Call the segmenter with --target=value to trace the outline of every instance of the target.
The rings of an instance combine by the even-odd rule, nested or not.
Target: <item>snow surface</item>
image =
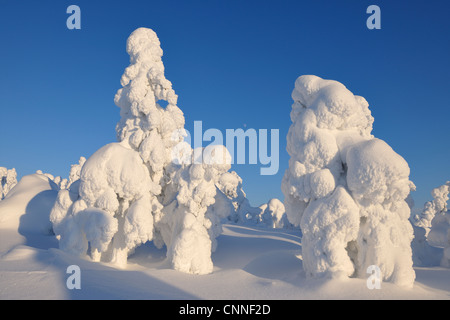
[[[212,255],[214,266],[213,272],[206,275],[194,275],[172,270],[164,249],[157,249],[151,242],[139,247],[128,259],[127,269],[122,269],[111,263],[95,262],[86,257],[80,258],[58,249],[58,243],[54,235],[50,235],[45,227],[49,225],[49,214],[57,193],[54,189],[54,185],[46,176],[34,174],[22,178],[6,200],[0,202],[0,299],[230,299],[425,299],[450,299],[450,269],[439,267],[425,267],[415,268],[416,280],[412,289],[405,289],[390,283],[382,282],[381,289],[368,290],[365,278],[337,279],[309,279],[302,269],[302,252],[300,232],[295,230],[276,229],[254,226],[245,226],[229,223],[223,224],[223,232],[218,238],[220,244]],[[81,270],[81,290],[70,290],[65,286],[69,276],[66,272],[69,265],[78,265]]]

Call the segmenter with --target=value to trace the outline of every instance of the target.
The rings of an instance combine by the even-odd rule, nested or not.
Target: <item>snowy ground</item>
[[[450,299],[450,269],[436,267],[430,268],[416,268],[416,281],[413,289],[402,289],[390,283],[382,283],[381,289],[368,290],[365,279],[333,280],[321,280],[307,279],[302,269],[301,249],[299,233],[295,230],[267,229],[229,224],[224,225],[224,233],[218,238],[219,246],[213,255],[214,269],[212,274],[198,276],[186,274],[170,269],[166,262],[164,250],[158,250],[150,243],[138,248],[130,258],[127,269],[120,269],[110,264],[98,263],[68,255],[58,249],[58,243],[53,236],[43,235],[47,225],[45,220],[56,194],[49,182],[39,175],[26,176],[7,198],[0,203],[0,299],[270,299]],[[68,265],[78,265],[81,270],[81,290],[66,288],[66,281],[69,276],[66,272]]]

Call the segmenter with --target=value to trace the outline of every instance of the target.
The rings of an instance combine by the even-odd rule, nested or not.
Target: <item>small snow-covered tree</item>
[[[443,185],[434,189],[430,192],[434,200],[425,203],[424,208],[421,214],[415,217],[414,224],[417,228],[421,228],[425,230],[424,235],[426,237],[427,243],[434,249],[439,248],[443,248],[443,255],[441,261],[441,266],[450,267],[450,213],[448,209],[448,204],[450,189],[450,181],[448,181]],[[423,255],[423,251],[418,253]],[[426,247],[430,252],[430,248]]]
[[[315,76],[301,76],[296,81],[292,97],[294,101],[290,115],[292,123],[287,136],[287,151],[291,157],[282,182],[287,217],[292,224],[300,227],[302,231],[303,265],[307,274],[316,277],[324,276],[341,277],[364,275],[368,266],[377,265],[382,271],[383,279],[407,286],[412,286],[415,276],[412,267],[411,252],[412,228],[408,220],[410,209],[405,201],[413,185],[409,180],[409,167],[405,160],[383,141],[375,138],[371,134],[373,120],[366,100],[362,97],[354,95],[343,85],[337,81],[325,80]]]
[[[173,177],[173,183],[176,187],[177,192],[174,199],[162,209],[164,214],[157,223],[157,227],[168,250],[167,255],[174,269],[193,274],[204,274],[212,272],[213,266],[210,253],[215,250],[216,244],[215,239],[221,232],[220,220],[230,214],[228,210],[223,210],[221,206],[215,206],[217,191],[216,185],[222,175],[231,168],[231,158],[225,146],[210,146],[202,150],[203,159],[197,162],[194,156],[199,153],[193,152],[193,163],[183,166]]]
[[[447,201],[449,200],[450,184],[450,180],[440,187],[432,189],[431,194],[434,200],[426,202],[422,211],[420,214],[415,216],[413,221],[414,225],[424,228],[426,231],[426,235],[427,237],[432,225],[432,221],[436,215],[444,215],[447,211]]]
[[[446,228],[447,241],[444,243],[443,250],[443,256],[441,261],[441,265],[445,267],[450,268],[450,211],[447,211],[445,215],[444,214],[445,220],[445,222],[443,221],[439,223],[443,226],[440,227],[445,230],[445,226]],[[433,231],[433,226],[432,229]]]
[[[413,251],[414,263],[419,266],[426,266],[442,264],[443,265],[447,264],[445,260],[442,256],[442,248],[448,247],[448,231],[450,224],[448,220],[448,215],[447,201],[449,200],[450,182],[446,182],[445,184],[432,190],[431,194],[434,200],[426,202],[421,213],[411,218],[414,229]]]
[[[228,172],[228,171],[220,175],[219,179],[216,183],[217,191],[215,204],[211,208],[211,210],[220,211],[222,216],[227,217],[230,222],[240,224],[258,224],[260,215],[262,212],[261,208],[251,206],[249,199],[247,197],[242,184],[242,178],[234,171]]]
[[[50,216],[56,234],[60,234],[60,247],[64,250],[79,255],[86,254],[90,243],[92,258],[97,261],[104,260],[114,262],[121,266],[125,265],[128,254],[139,244],[151,240],[153,231],[153,219],[151,211],[152,201],[151,196],[157,194],[159,186],[152,182],[147,168],[137,153],[125,144],[117,143],[110,143],[97,151],[83,164],[79,184],[72,183],[75,189],[61,190]]]
[[[11,189],[17,184],[17,174],[15,168],[9,169],[8,169],[4,167],[0,167],[0,200],[3,200]]]
[[[81,170],[83,166],[86,161],[86,158],[84,157],[80,157],[77,164],[75,164],[71,165],[71,168],[69,173],[69,177],[66,184],[66,188],[70,188],[71,185],[75,182],[79,180],[81,175]]]
[[[449,225],[447,220],[448,210],[447,203],[449,199],[450,187],[450,181],[445,184],[437,188],[434,188],[431,193],[433,200],[425,204],[424,209],[418,222],[418,225],[424,227],[427,231],[427,240],[430,245],[440,247],[445,247],[448,241],[447,232]]]
[[[287,228],[291,225],[288,220],[285,211],[285,207],[283,203],[279,199],[273,198],[268,201],[268,203],[264,204],[259,207],[261,211],[260,218],[260,222],[269,227],[270,228]]]

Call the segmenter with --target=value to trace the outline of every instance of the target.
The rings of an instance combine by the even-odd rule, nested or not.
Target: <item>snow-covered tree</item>
[[[427,237],[432,225],[432,221],[436,215],[444,215],[447,211],[447,201],[449,200],[450,184],[450,180],[440,187],[432,189],[431,194],[434,200],[426,202],[422,211],[420,214],[415,216],[413,221],[414,225],[424,228],[426,231],[426,235]]]
[[[119,143],[111,143],[96,151],[84,164],[81,171],[80,182],[71,184],[74,188],[60,191],[55,205],[50,216],[56,234],[60,234],[60,248],[74,254],[82,255],[86,253],[90,242],[91,255],[94,260],[102,260],[113,261],[120,265],[125,265],[128,254],[138,245],[151,239],[153,231],[153,218],[151,212],[152,201],[151,196],[159,192],[159,186],[151,181],[148,170],[137,153],[125,144]]]
[[[247,197],[242,184],[242,179],[236,172],[232,171],[231,172],[227,172],[221,175],[219,180],[216,185],[219,191],[217,197],[217,203],[214,207],[220,206],[224,210],[231,212],[228,216],[229,221],[240,224],[256,224],[259,222],[259,218],[262,211],[259,207],[252,207],[249,200]]]
[[[442,229],[446,228],[447,241],[445,242],[444,243],[443,249],[444,249],[442,258],[441,263],[442,266],[450,268],[450,211],[446,211],[448,212],[444,215],[445,219],[445,222],[443,221],[439,223],[442,224]],[[432,229],[433,231],[433,226]]]
[[[3,200],[6,196],[9,191],[17,184],[17,174],[15,168],[9,169],[8,169],[4,167],[0,167],[0,200]]]
[[[441,262],[441,266],[450,267],[450,213],[448,209],[448,204],[450,189],[450,181],[448,181],[443,185],[434,189],[430,192],[434,200],[425,203],[424,208],[421,214],[416,216],[414,223],[416,227],[424,228],[427,243],[434,248],[443,248],[443,254]]]
[[[411,218],[414,229],[414,239],[412,244],[413,250],[414,263],[419,266],[426,266],[442,264],[447,265],[447,261],[442,256],[442,248],[448,247],[448,231],[450,224],[448,220],[449,215],[447,205],[448,197],[450,190],[450,182],[446,182],[445,184],[432,190],[431,194],[434,200],[426,202],[421,213]]]
[[[80,157],[77,164],[75,164],[71,165],[71,168],[69,173],[69,177],[66,184],[66,188],[70,188],[70,187],[74,182],[79,180],[81,175],[81,170],[83,166],[86,161],[86,158],[84,157]]]
[[[167,255],[174,269],[189,273],[204,274],[212,272],[213,266],[210,253],[216,249],[216,238],[221,232],[220,219],[225,218],[230,214],[229,207],[216,204],[217,189],[216,185],[222,174],[226,173],[231,168],[231,158],[225,146],[210,146],[202,150],[203,159],[197,162],[193,155],[201,154],[193,152],[192,164],[182,166],[173,177],[173,183],[177,192],[173,194],[173,200],[162,208],[163,215],[157,223],[157,228],[168,250]]]
[[[121,118],[116,127],[118,142],[107,145],[97,151],[83,164],[72,168],[71,175],[80,177],[79,182],[71,180],[69,190],[61,190],[51,214],[54,230],[60,239],[61,248],[72,253],[83,255],[90,248],[93,260],[112,261],[123,266],[136,246],[151,240],[159,247],[166,245],[168,259],[175,269],[189,273],[202,274],[212,272],[211,252],[216,246],[215,239],[220,232],[220,219],[230,214],[230,204],[216,187],[230,168],[230,157],[224,146],[213,146],[194,151],[183,141],[185,134],[183,113],[177,106],[177,97],[170,82],[165,78],[160,43],[154,31],[140,27],[132,33],[127,41],[127,51],[130,56],[130,65],[126,68],[121,80],[122,87],[115,96],[115,103],[120,109]],[[168,104],[163,108],[161,101]]]
[[[283,203],[278,199],[274,198],[267,201],[269,202],[258,207],[261,209],[260,222],[269,227],[270,228],[287,228],[291,226],[287,218],[285,211],[285,207]]]
[[[434,188],[431,193],[433,200],[425,204],[424,210],[419,221],[419,225],[422,226],[428,230],[427,236],[427,240],[430,245],[438,247],[446,247],[448,240],[448,236],[447,232],[449,227],[448,216],[448,210],[447,203],[449,199],[450,185],[450,181],[445,184],[437,188]]]
[[[409,177],[409,167],[405,160],[383,141],[375,138],[371,134],[373,120],[366,100],[362,97],[354,95],[343,85],[337,81],[325,80],[315,76],[301,76],[296,81],[292,96],[294,101],[291,113],[292,124],[287,135],[287,151],[291,157],[282,182],[282,190],[285,196],[286,212],[290,222],[302,229],[303,266],[308,275],[316,277],[325,276],[339,277],[365,276],[367,267],[376,264],[381,270],[383,279],[405,286],[412,286],[415,276],[412,266],[411,241],[414,235],[409,221],[410,209],[405,201],[412,187]]]

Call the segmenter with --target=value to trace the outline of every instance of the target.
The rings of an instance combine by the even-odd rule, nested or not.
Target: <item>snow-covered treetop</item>
[[[449,199],[450,187],[450,181],[447,181],[446,183],[439,187],[433,189],[431,192],[432,198],[433,196],[435,206],[437,213],[442,213],[447,211],[447,203]]]
[[[79,164],[75,164],[71,165],[71,170],[70,168],[68,183],[67,188],[69,188],[72,183],[73,183],[79,179],[80,179],[81,170],[83,166],[86,161],[86,158],[84,157],[80,157],[78,163]]]
[[[347,148],[360,141],[372,138],[371,132],[373,121],[367,102],[364,98],[353,94],[342,84],[336,81],[323,79],[312,75],[306,75],[298,78],[295,83],[295,87],[292,93],[293,103],[290,116],[293,123],[287,137],[287,150],[293,163],[290,167],[292,174],[296,175],[313,172],[325,167],[329,169],[336,179],[342,168],[342,162],[346,163]],[[339,154],[341,159],[337,158],[335,154]]]
[[[425,228],[427,233],[432,226],[432,222],[433,218],[437,215],[446,213],[448,209],[447,203],[449,199],[450,187],[450,181],[448,181],[439,187],[432,189],[431,194],[433,198],[433,201],[428,201],[424,204],[424,208],[420,214],[415,216],[413,222],[415,226]]]
[[[313,112],[316,126],[320,128],[343,130],[355,128],[359,129],[360,133],[365,136],[369,136],[372,129],[373,119],[368,108],[368,103],[363,97],[355,95],[351,92],[341,83],[333,80],[328,80],[312,75],[306,75],[298,78],[295,83],[295,88],[292,93],[292,97],[294,101],[291,114],[291,120],[294,122],[297,118],[297,114],[307,108]]]
[[[115,103],[120,108],[121,119],[116,128],[118,140],[127,142],[131,147],[139,152],[141,157],[151,170],[152,178],[159,179],[163,168],[172,160],[172,148],[183,140],[185,134],[184,125],[185,121],[183,113],[176,105],[177,97],[170,81],[164,77],[164,66],[161,59],[163,52],[160,46],[160,42],[156,34],[153,30],[145,28],[139,28],[130,35],[127,41],[127,51],[130,56],[130,64],[125,70],[121,80],[123,88],[119,89],[115,97]],[[166,101],[168,105],[164,108],[157,102],[161,100]]]

